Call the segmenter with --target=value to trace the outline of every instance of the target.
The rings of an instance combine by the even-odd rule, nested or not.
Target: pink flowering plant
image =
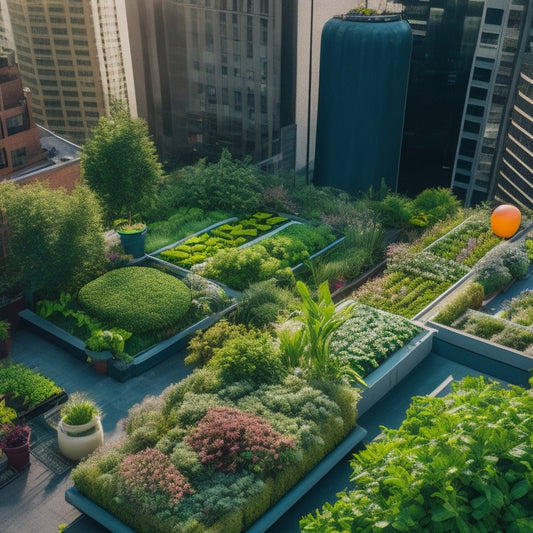
[[[292,439],[286,437],[276,431],[261,417],[232,408],[224,407],[215,407],[210,409],[190,435],[185,438],[186,442],[198,453],[203,464],[212,466],[216,471],[225,472],[232,472],[246,470],[261,474],[280,469],[289,464],[294,456],[295,447]]]
[[[153,513],[177,506],[183,497],[192,493],[192,488],[185,478],[173,464],[168,457],[159,450],[148,448],[135,454],[126,455],[118,467],[119,485],[124,495],[133,503],[139,506],[143,512]]]

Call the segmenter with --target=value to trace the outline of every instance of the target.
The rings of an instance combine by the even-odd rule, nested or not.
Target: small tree
[[[104,206],[109,221],[125,216],[131,225],[132,215],[138,213],[152,198],[163,175],[162,167],[159,161],[154,143],[150,137],[146,122],[140,118],[133,118],[123,104],[117,103],[109,118],[102,117],[93,131],[91,139],[86,142],[82,149],[81,160],[83,175],[88,185],[100,198]]]
[[[56,296],[60,290],[74,291],[102,272],[104,257],[104,240],[101,208],[94,193],[84,186],[79,186],[70,194],[63,190],[50,189],[39,183],[19,187],[11,183],[0,184],[0,207],[5,215],[6,222],[12,229],[9,251],[9,263],[16,271],[20,271],[24,286],[33,291],[41,291],[43,296]]]

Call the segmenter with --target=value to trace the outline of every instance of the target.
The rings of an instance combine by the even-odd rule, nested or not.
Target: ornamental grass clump
[[[215,471],[228,472],[247,470],[263,474],[280,469],[290,464],[294,456],[294,445],[292,439],[285,437],[276,431],[260,417],[237,409],[222,407],[216,407],[209,410],[189,436],[185,440],[191,447],[199,453],[202,463],[213,467]]]
[[[178,505],[183,497],[192,493],[192,488],[184,477],[165,454],[155,449],[148,448],[137,453],[126,455],[118,467],[119,483],[121,494],[134,504],[139,506],[142,513],[157,513]]]

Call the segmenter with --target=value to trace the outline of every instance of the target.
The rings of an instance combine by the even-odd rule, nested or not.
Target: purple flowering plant
[[[0,434],[0,448],[13,448],[21,446],[27,443],[29,439],[31,431],[30,427],[26,425],[25,426],[17,425],[10,423],[6,423],[1,425]]]

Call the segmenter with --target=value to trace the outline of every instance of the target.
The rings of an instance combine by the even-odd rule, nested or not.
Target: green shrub
[[[445,325],[450,325],[469,309],[480,309],[483,301],[484,295],[483,286],[479,283],[473,282],[461,288],[459,293],[453,297],[453,299],[432,319],[436,322]]]
[[[528,289],[523,291],[516,297],[512,298],[510,302],[507,303],[507,308],[502,312],[502,317],[513,322],[526,326],[531,326],[533,323],[533,291]]]
[[[241,335],[245,334],[246,330],[245,326],[241,324],[235,325],[230,323],[225,319],[219,321],[209,328],[205,330],[197,332],[191,339],[187,347],[188,355],[184,359],[185,364],[203,367],[213,357],[215,350],[223,346],[226,341],[236,335]]]
[[[458,326],[464,331],[473,335],[489,340],[495,335],[504,330],[506,326],[504,322],[496,317],[479,313],[467,313],[463,320],[460,320]]]
[[[204,159],[197,162],[194,166],[186,167],[179,171],[179,178],[175,185],[180,205],[198,207],[208,210],[219,209],[242,213],[254,213],[260,206],[263,187],[260,178],[260,171],[249,160],[241,161],[233,159],[228,150],[224,149],[217,163],[209,163]]]
[[[177,278],[154,269],[146,267],[128,267],[111,271],[84,286],[79,292],[78,298],[81,306],[89,313],[105,324],[137,333],[160,330],[171,327],[176,324],[189,308],[191,303],[191,293],[185,284]]]
[[[214,357],[208,362],[208,367],[220,370],[222,378],[225,383],[247,380],[257,383],[276,383],[282,379],[284,372],[280,361],[279,352],[274,346],[273,340],[270,335],[255,330],[251,330],[244,334],[234,336],[224,343],[223,348],[216,349]]]
[[[527,329],[517,327],[507,326],[499,333],[493,336],[490,341],[520,351],[526,351],[533,343],[533,332]]]
[[[499,248],[501,260],[503,264],[509,271],[513,278],[517,278],[526,274],[530,264],[530,260],[523,241],[517,241],[519,242],[506,243]]]
[[[478,266],[475,276],[475,280],[483,286],[484,292],[487,295],[503,287],[512,280],[512,276],[508,268],[503,265],[500,258],[492,256],[493,257],[486,257],[486,260]]]
[[[481,378],[467,377],[462,382],[453,384],[453,392],[445,397],[415,397],[400,429],[384,429],[384,437],[374,441],[352,459],[354,489],[339,494],[335,504],[326,503],[321,512],[306,516],[300,523],[301,530],[311,533],[355,531],[366,533],[377,531],[453,532],[458,531],[530,531],[533,514],[530,473],[533,466],[533,449],[530,437],[533,427],[533,419],[528,415],[533,408],[533,395],[519,387],[505,388],[496,382],[487,383]]]
[[[235,320],[246,325],[261,328],[268,326],[277,321],[280,315],[288,315],[295,306],[295,299],[293,293],[287,289],[280,287],[276,280],[272,279],[251,284],[244,292],[238,304],[235,316]]]
[[[292,278],[294,281],[294,277],[289,273],[285,272],[279,260],[270,256],[262,244],[257,244],[248,248],[242,249],[229,249],[221,250],[205,264],[200,266],[194,271],[208,278],[217,280],[232,288],[239,290],[244,290],[252,283],[265,280],[274,277]]]
[[[412,204],[412,210],[414,215],[424,214],[429,217],[430,225],[439,220],[444,220],[446,217],[455,215],[460,207],[461,203],[449,188],[427,188],[417,195]]]

